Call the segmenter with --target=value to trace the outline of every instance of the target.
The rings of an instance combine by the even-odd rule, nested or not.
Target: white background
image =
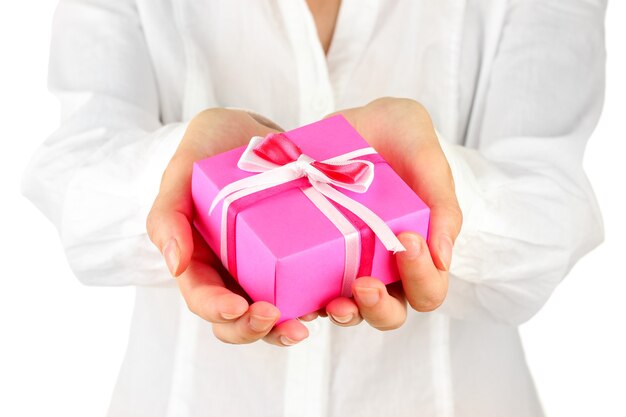
[[[55,1],[0,2],[0,278],[3,283],[0,290],[0,416],[15,417],[54,416],[73,417],[100,416],[105,413],[125,348],[133,299],[132,288],[91,288],[83,286],[71,275],[53,227],[19,192],[19,180],[25,164],[37,145],[54,130],[58,122],[58,105],[46,91],[46,72],[50,24]],[[626,177],[626,22],[626,1],[613,0],[607,13],[608,77],[606,102],[602,119],[588,146],[585,165],[603,210],[606,232],[605,243],[581,261],[558,289],[543,310],[522,328],[528,358],[548,417],[626,416],[626,275],[623,264],[626,257],[626,203],[624,198]]]

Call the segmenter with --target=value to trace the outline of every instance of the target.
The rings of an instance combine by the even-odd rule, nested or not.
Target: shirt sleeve
[[[475,139],[468,147],[452,145],[440,138],[442,146],[451,166],[464,219],[462,230],[456,243],[450,273],[449,295],[440,310],[456,318],[516,325],[528,320],[541,308],[555,288],[580,258],[602,241],[604,232],[600,213],[592,190],[582,167],[584,149],[600,115],[603,101],[605,53],[603,28],[605,5],[603,1],[528,1],[511,1],[499,44],[490,71],[484,100],[478,100],[475,105],[481,117],[471,122],[470,129]]]
[[[159,284],[170,279],[160,255],[148,239],[144,222],[157,192],[162,174],[185,131],[186,123],[163,124],[160,120],[159,102],[153,69],[134,1],[61,1],[54,16],[49,73],[49,88],[61,101],[61,125],[38,149],[23,175],[22,191],[55,225],[60,235],[69,264],[80,281],[91,285]]]

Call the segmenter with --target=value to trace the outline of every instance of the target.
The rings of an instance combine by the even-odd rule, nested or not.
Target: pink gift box
[[[281,187],[283,190],[246,207],[237,213],[234,231],[237,281],[254,301],[267,301],[277,306],[281,313],[280,321],[298,317],[322,308],[333,299],[340,297],[345,263],[345,246],[344,237],[333,223],[307,198],[299,187]],[[395,234],[405,231],[413,231],[427,237],[430,209],[403,181],[386,162],[375,164],[374,179],[368,191],[361,194],[338,188],[342,193],[366,206],[380,217]],[[210,205],[221,188],[237,180],[257,174],[240,170],[236,165],[246,147],[242,147],[199,161],[193,165],[192,192],[195,208],[194,225],[215,253],[220,254],[222,202],[209,214]],[[299,146],[304,153],[317,160],[323,160],[370,146],[342,116],[338,115],[286,132],[286,136]],[[371,263],[371,275],[388,284],[399,279],[393,254],[387,251],[379,239],[374,236]],[[373,233],[362,223],[358,229],[364,237]]]

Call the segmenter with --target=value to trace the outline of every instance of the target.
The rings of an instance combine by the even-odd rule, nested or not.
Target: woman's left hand
[[[406,300],[416,311],[425,312],[434,310],[444,301],[448,286],[448,271],[451,260],[453,244],[461,228],[462,216],[456,197],[453,178],[446,158],[440,146],[430,118],[424,107],[411,99],[381,98],[361,107],[339,111],[352,125],[389,163],[392,167],[431,209],[428,243],[419,234],[407,231],[397,236],[408,251],[395,254],[401,281],[386,286],[375,277],[363,277],[356,279],[352,286],[353,298],[340,297],[332,301],[321,311],[304,316],[302,320],[312,320],[319,314],[324,316],[328,314],[334,323],[341,326],[353,326],[364,320],[379,330],[390,330],[400,327],[407,318]]]

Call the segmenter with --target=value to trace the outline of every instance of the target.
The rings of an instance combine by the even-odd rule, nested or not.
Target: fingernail
[[[297,344],[298,342],[291,339],[285,336],[280,336],[279,341],[280,339],[281,344],[285,345],[286,346],[291,346]]]
[[[219,314],[221,315],[221,317],[227,320],[232,320],[237,318],[241,316],[241,314],[236,314],[223,312]]]
[[[336,316],[332,314],[329,314],[329,315],[333,321],[335,321],[341,324],[345,324],[350,322],[353,318],[354,317],[352,314],[345,316]]]
[[[401,255],[410,260],[414,260],[418,258],[422,252],[420,239],[415,235],[408,233],[402,235],[403,243],[406,249]]]
[[[172,276],[176,276],[176,272],[178,268],[180,260],[180,252],[179,248],[175,239],[170,239],[166,245],[163,251],[163,255],[165,259],[168,268]]]
[[[252,315],[250,318],[250,326],[254,331],[259,332],[263,332],[269,329],[273,325],[276,320],[276,317],[268,317],[257,315]]]
[[[366,307],[372,307],[377,304],[380,298],[380,294],[378,289],[374,288],[355,288],[356,295],[358,300],[360,304],[364,305]]]
[[[444,268],[444,271],[448,271],[451,260],[452,254],[453,245],[452,241],[450,237],[444,234],[440,236],[438,248],[439,248],[439,259],[442,264]]]

